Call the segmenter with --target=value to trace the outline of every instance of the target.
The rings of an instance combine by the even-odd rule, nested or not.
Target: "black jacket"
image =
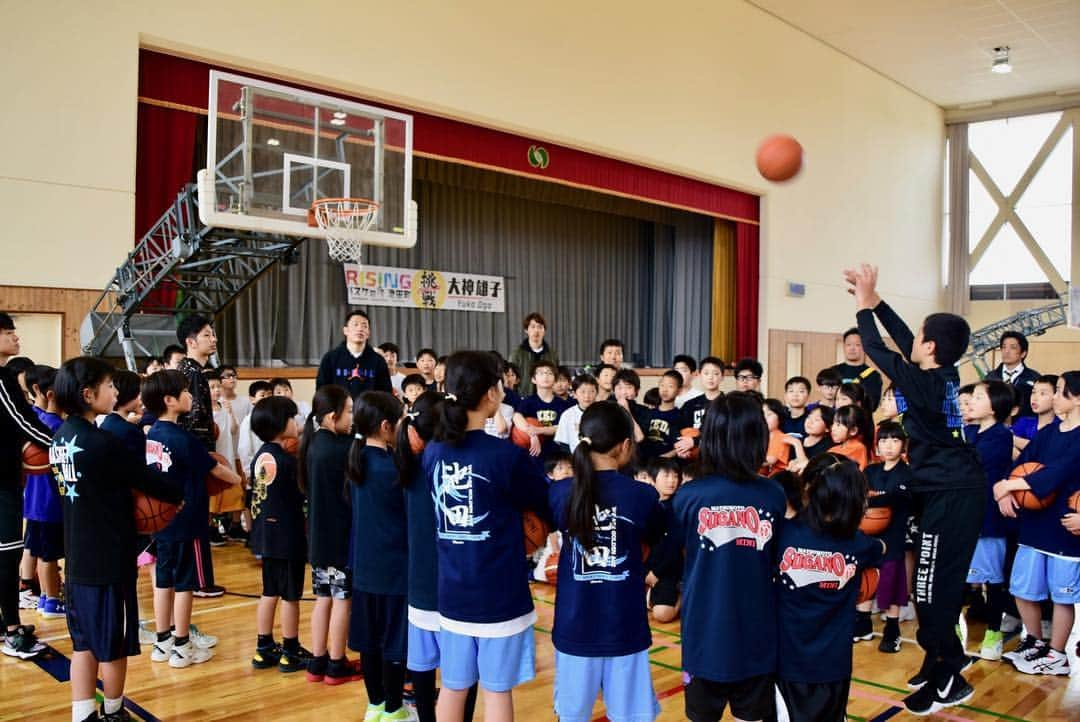
[[[1018,416],[1035,416],[1030,406],[1030,401],[1035,381],[1041,376],[1039,372],[1024,365],[1023,369],[1018,377],[1012,382],[1018,407]],[[986,375],[985,379],[1005,381],[1004,364],[1000,364]]]
[[[29,441],[48,449],[53,435],[49,428],[42,423],[30,405],[17,380],[6,368],[0,366],[0,552],[21,549],[23,545],[22,511],[23,507],[22,470],[22,446]]]
[[[963,424],[957,400],[960,383],[957,369],[953,366],[924,370],[911,363],[909,354],[914,342],[913,334],[903,321],[883,300],[872,310],[860,310],[857,315],[858,329],[868,356],[902,393],[908,405],[902,421],[910,439],[909,457],[913,480],[911,488],[914,492],[985,488],[986,483],[976,451],[964,439]],[[875,322],[875,315],[904,355],[891,350],[883,341]]]
[[[336,384],[347,389],[353,398],[366,391],[375,390],[392,393],[392,387],[387,366],[383,357],[368,344],[359,357],[353,356],[344,342],[337,347],[326,353],[321,360],[316,381],[316,388],[331,384]]]

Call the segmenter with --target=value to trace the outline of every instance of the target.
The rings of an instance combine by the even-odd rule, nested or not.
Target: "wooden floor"
[[[126,694],[133,717],[146,720],[360,720],[366,699],[362,681],[333,687],[307,682],[302,673],[284,675],[275,670],[254,671],[249,662],[255,641],[254,617],[260,577],[258,562],[238,543],[213,550],[217,580],[229,589],[224,598],[196,600],[193,621],[204,631],[220,637],[213,661],[181,670],[150,662],[149,649],[129,662]],[[967,675],[978,691],[971,704],[937,715],[935,719],[1022,722],[1080,720],[1080,672],[1069,678],[1030,677],[1017,672],[1007,663],[978,661]],[[70,688],[53,675],[63,676],[71,646],[64,620],[31,620],[37,613],[23,612],[24,623],[37,623],[40,637],[56,652],[40,663],[0,657],[0,720],[69,721]],[[900,655],[879,654],[875,642],[859,644],[855,652],[855,675],[848,711],[851,720],[909,719],[900,707],[905,680],[916,671],[921,657],[914,642],[905,643]],[[551,720],[553,650],[550,641],[554,595],[552,586],[533,585],[539,619],[536,628],[536,680],[514,691],[517,720]],[[684,720],[680,665],[680,629],[678,623],[653,626],[653,680],[662,708],[661,720]],[[142,618],[152,618],[149,578],[140,578]],[[307,645],[310,602],[302,603],[301,642]],[[901,628],[906,639],[914,638],[914,623],[904,623]],[[981,629],[972,629],[973,648],[981,637]],[[598,703],[594,718],[603,719],[603,706]]]

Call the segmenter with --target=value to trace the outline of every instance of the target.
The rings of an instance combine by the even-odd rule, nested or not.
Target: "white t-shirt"
[[[251,416],[250,412],[240,423],[238,432],[237,453],[237,457],[240,461],[245,474],[250,474],[250,466],[254,455],[262,445],[261,440],[250,430]]]
[[[572,454],[579,442],[579,432],[581,420],[584,412],[580,405],[576,405],[564,411],[560,417],[554,439],[557,443],[563,444],[568,447]]]
[[[401,387],[403,381],[405,377],[405,375],[399,372],[391,376],[391,383],[395,394],[400,397],[402,392]]]
[[[235,445],[233,439],[230,416],[227,410],[221,408],[214,411],[213,417],[219,431],[218,437],[215,443],[215,451],[227,459],[230,463],[230,469],[236,457]]]
[[[500,403],[499,412],[503,417],[506,422],[507,433],[497,433],[495,423],[494,417],[487,419],[485,423],[485,432],[489,435],[504,439],[509,437],[509,430],[513,424],[512,419],[514,412],[513,407],[504,403]]]

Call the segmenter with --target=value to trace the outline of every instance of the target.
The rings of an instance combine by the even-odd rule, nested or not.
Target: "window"
[[[969,205],[968,210],[971,299],[1002,298],[1053,298],[1063,291],[1071,268],[1071,216],[1073,188],[1071,158],[1078,112],[1074,110],[973,123],[969,127]]]

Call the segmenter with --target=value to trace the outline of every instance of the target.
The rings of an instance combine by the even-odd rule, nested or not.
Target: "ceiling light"
[[[281,141],[275,138],[269,138],[267,141],[267,145],[272,146],[279,146]]]
[[[339,118],[336,117],[330,120],[331,125],[339,126],[343,126],[346,122],[344,118]]]
[[[1012,67],[1009,56],[1010,52],[1009,46],[1000,46],[994,48],[992,52],[993,56],[993,61],[991,71],[998,74],[1006,74],[1012,72]]]
[[[337,119],[344,119],[348,116],[345,112],[339,111],[337,111],[333,113],[333,117]]]

